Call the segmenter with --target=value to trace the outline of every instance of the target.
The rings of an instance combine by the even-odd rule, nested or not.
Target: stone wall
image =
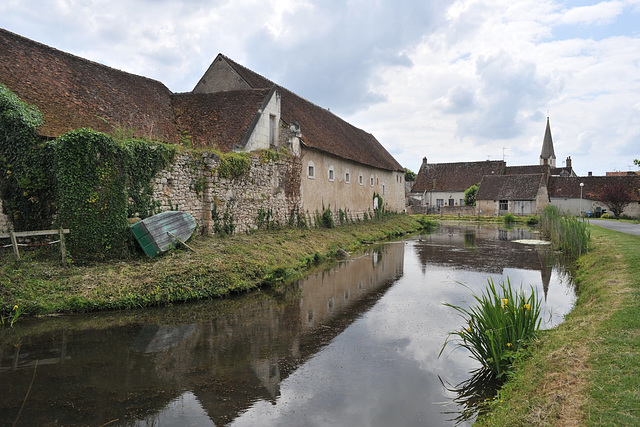
[[[0,233],[5,233],[9,231],[9,224],[8,217],[3,213],[2,200],[1,198],[0,201]]]
[[[292,211],[300,206],[300,162],[296,157],[280,160],[271,160],[258,156],[251,156],[251,167],[241,176],[233,179],[221,178],[217,171],[221,160],[216,154],[204,153],[198,156],[187,154],[179,155],[173,164],[158,175],[155,182],[154,199],[158,205],[159,211],[178,210],[190,213],[198,221],[202,232],[209,233],[213,232],[214,223],[212,216],[214,205],[220,218],[227,212],[232,215],[236,232],[242,232],[256,227],[259,210],[271,211],[273,220],[282,225],[287,224]]]

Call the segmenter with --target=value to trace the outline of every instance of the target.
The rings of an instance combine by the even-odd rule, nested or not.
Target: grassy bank
[[[640,237],[628,235],[591,226],[593,250],[578,260],[578,299],[575,307],[559,327],[542,333],[529,358],[519,364],[513,376],[492,404],[490,414],[476,424],[483,426],[555,425],[640,425],[640,319]]]
[[[41,253],[24,253],[21,263],[14,263],[9,249],[0,254],[0,313],[10,314],[16,304],[25,315],[37,315],[64,312],[133,308],[222,296],[250,290],[296,277],[314,265],[334,257],[339,249],[353,252],[366,243],[404,235],[422,229],[417,216],[397,215],[373,222],[362,223],[330,229],[286,229],[237,235],[225,238],[202,236],[193,239],[188,244],[196,251],[176,250],[154,259],[141,257],[131,260],[82,266],[61,267],[54,254],[49,259]]]

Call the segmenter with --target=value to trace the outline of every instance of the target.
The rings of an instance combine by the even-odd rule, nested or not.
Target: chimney
[[[568,156],[566,160],[566,168],[571,169],[572,167],[572,161],[570,156]]]
[[[593,176],[593,175],[592,171],[589,171],[588,174],[588,176]]]
[[[426,164],[427,162],[427,157],[423,157],[423,164]]]

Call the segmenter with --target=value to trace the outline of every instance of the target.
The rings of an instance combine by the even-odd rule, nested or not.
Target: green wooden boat
[[[134,236],[141,246],[144,252],[150,257],[154,257],[160,253],[163,253],[175,246],[179,243],[183,243],[187,241],[197,226],[195,219],[188,213],[177,211],[166,211],[150,217],[129,226]]]

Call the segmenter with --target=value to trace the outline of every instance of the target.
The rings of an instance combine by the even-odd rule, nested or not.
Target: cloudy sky
[[[53,0],[1,0],[0,5],[0,27],[64,51],[129,72],[159,80],[174,92],[190,92],[219,52],[334,113],[374,135],[401,164],[417,172],[424,156],[433,163],[505,159],[509,165],[538,164],[547,115],[551,124],[558,167],[570,156],[578,175],[635,169],[633,159],[640,158],[640,0],[582,1],[536,0]]]

